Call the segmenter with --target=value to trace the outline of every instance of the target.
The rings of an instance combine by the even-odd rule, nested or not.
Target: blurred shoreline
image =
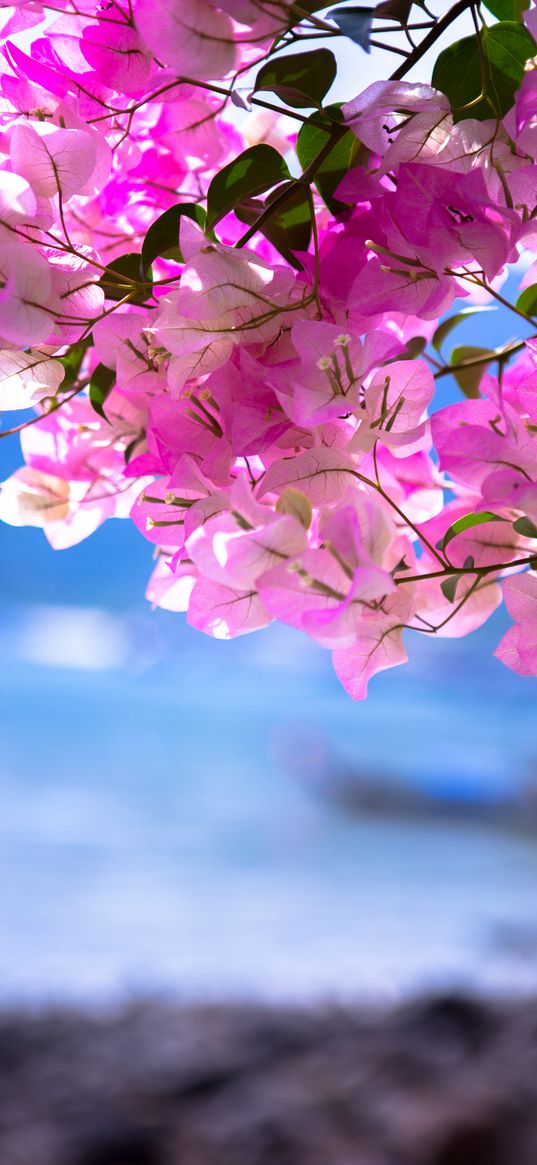
[[[354,1006],[280,1007],[216,1004],[187,1008],[160,1001],[137,1000],[119,1009],[0,1011],[0,1165],[389,1165],[532,1165],[537,1159],[537,999],[509,1004],[451,994],[417,998],[389,1010]]]

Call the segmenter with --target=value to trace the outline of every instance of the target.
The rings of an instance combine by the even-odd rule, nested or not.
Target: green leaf
[[[477,313],[486,312],[497,309],[486,306],[476,306],[463,309],[453,316],[443,321],[437,328],[432,338],[432,344],[436,351],[440,351],[444,341],[459,323]]]
[[[327,11],[327,18],[333,20],[344,35],[368,53],[370,52],[370,37],[375,9],[359,8],[347,5]]]
[[[283,157],[272,147],[266,144],[260,144],[249,148],[216,174],[210,184],[207,199],[207,225],[210,229],[221,219],[246,198],[263,192],[292,177]]]
[[[526,537],[533,538],[537,538],[537,528],[531,520],[525,516],[524,516],[517,519],[513,524],[513,529],[518,533]]]
[[[446,94],[450,101],[456,121],[468,117],[482,120],[493,117],[503,117],[514,104],[514,96],[523,79],[525,62],[536,54],[536,45],[530,34],[522,24],[512,21],[504,21],[489,28],[482,28],[481,41],[484,60],[486,95],[479,97],[482,91],[481,68],[478,41],[475,35],[463,39],[449,46],[439,56],[433,70],[432,85]]]
[[[405,28],[408,23],[413,4],[413,0],[382,0],[384,1],[376,5],[375,12],[375,18],[383,17],[384,18],[390,18],[397,21]]]
[[[461,577],[460,575],[454,575],[444,580],[440,585],[441,590],[445,597],[449,602],[454,603],[456,596],[457,587]],[[464,569],[469,570],[473,569],[474,565],[474,559],[471,555],[466,558],[464,565]]]
[[[309,198],[303,186],[297,186],[292,182],[286,185],[292,192],[282,205],[260,226],[260,231],[289,263],[301,270],[303,266],[294,255],[294,251],[307,251],[311,236],[311,212]],[[270,203],[285,190],[286,186],[282,185],[264,201],[252,199],[244,201],[235,211],[237,217],[248,225],[252,225]]]
[[[299,23],[304,17],[304,13],[313,14],[326,8],[326,0],[301,0],[296,9],[293,1],[287,9],[288,19],[288,29],[292,29],[296,23]]]
[[[57,391],[63,393],[70,391],[74,385],[79,375],[84,356],[89,347],[93,346],[93,338],[90,334],[90,336],[72,346],[66,354],[59,359],[64,368],[64,377]]]
[[[348,170],[364,156],[364,148],[352,130],[346,130],[335,143],[333,148],[317,170],[314,181],[318,191],[330,211],[335,215],[343,212],[350,205],[335,198],[334,193]],[[311,118],[300,128],[296,147],[299,160],[304,169],[309,165],[327,143],[331,135],[330,122],[341,123],[342,117],[339,104],[334,104],[324,108],[322,112],[327,118],[327,129],[311,124]],[[317,114],[314,121],[318,121]]]
[[[529,7],[529,0],[485,0],[485,6],[492,15],[499,21],[516,21],[521,19],[523,14]]]
[[[124,453],[125,464],[128,465],[133,456],[135,449],[145,438],[145,431],[140,431],[126,447]]]
[[[193,220],[203,229],[205,228],[206,214],[202,207],[193,203],[183,203],[172,207],[165,211],[150,227],[143,242],[141,254],[141,265],[142,277],[145,279],[153,261],[159,257],[172,259],[178,262],[183,261],[179,246],[179,232],[181,216],[185,216]]]
[[[456,365],[463,361],[481,357],[489,357],[465,368],[453,368],[453,374],[459,387],[465,396],[470,399],[479,397],[479,385],[488,365],[495,357],[495,353],[487,348],[466,345],[455,348],[452,352],[449,360],[450,365]]]
[[[537,285],[533,285],[525,289],[518,298],[516,302],[516,306],[518,310],[531,317],[537,315]]]
[[[427,341],[425,337],[421,336],[410,337],[405,346],[406,348],[406,354],[398,357],[399,359],[403,358],[416,359],[421,356],[427,346]]]
[[[481,88],[480,60],[476,36],[471,36],[455,42],[440,53],[433,70],[431,84],[445,94],[449,100],[456,119],[459,110],[459,118],[466,116],[480,117],[477,104],[465,113],[463,107],[479,96]],[[491,116],[487,103],[486,113],[481,113],[482,118]],[[481,100],[480,107],[486,103]]]
[[[442,542],[442,548],[445,550],[449,544],[456,536],[473,527],[493,521],[506,521],[503,518],[489,511],[482,511],[484,512],[471,514],[465,516],[452,523],[444,535]]]
[[[457,587],[460,580],[460,576],[455,575],[444,580],[441,584],[441,590],[447,600],[452,603],[455,601]]]
[[[131,297],[130,302],[136,304],[143,304],[151,294],[151,279],[149,271],[144,280],[140,279],[142,256],[137,252],[129,252],[108,264],[107,270],[100,279],[99,284],[104,290],[106,298],[118,301],[124,298],[130,291],[133,281],[137,284],[146,282],[149,286],[139,288]]]
[[[337,72],[337,64],[333,53],[329,49],[321,48],[314,51],[273,58],[262,67],[256,77],[254,92],[267,91],[275,93],[284,103],[293,108],[302,108],[321,107],[323,99],[334,82]]]
[[[93,408],[103,419],[107,420],[103,407],[107,399],[116,380],[116,372],[100,362],[96,367],[92,375],[89,390],[89,398]]]
[[[493,92],[489,97],[489,103],[501,117],[513,107],[516,92],[524,78],[526,61],[535,55],[537,47],[533,38],[525,26],[515,21],[506,20],[485,30],[484,41],[485,56],[488,62]]]

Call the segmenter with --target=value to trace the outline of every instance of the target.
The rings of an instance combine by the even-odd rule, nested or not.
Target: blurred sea
[[[331,673],[329,655],[286,629],[276,627],[233,643],[216,643],[192,631],[172,614],[4,603],[1,616],[0,903],[0,1001],[95,1000],[136,992],[168,992],[189,998],[217,996],[276,998],[394,996],[422,987],[455,984],[509,991],[537,990],[537,836],[526,838],[466,823],[416,821],[349,816],[321,796],[317,785],[333,765],[409,782],[445,797],[499,798],[537,766],[533,688],[486,656],[491,634],[440,644],[414,637],[410,667],[376,678],[366,705],[350,703]]]

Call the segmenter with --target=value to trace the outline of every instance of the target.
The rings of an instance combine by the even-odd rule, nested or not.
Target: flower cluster
[[[56,549],[76,544],[109,517],[130,517],[157,557],[147,596],[156,606],[185,611],[192,626],[221,639],[262,628],[276,618],[307,633],[331,652],[337,675],[353,698],[364,698],[372,674],[406,661],[405,632],[463,636],[481,625],[504,599],[515,622],[495,653],[511,668],[537,675],[537,274],[530,265],[517,304],[509,304],[498,288],[521,254],[537,251],[537,9],[526,13],[526,23],[477,28],[476,38],[515,28],[520,57],[520,75],[504,98],[496,76],[487,108],[481,95],[456,104],[448,90],[397,77],[376,83],[342,107],[322,105],[332,79],[329,52],[278,56],[279,46],[338,28],[285,0],[57,0],[53,9],[35,0],[0,9],[0,409],[34,409],[20,430],[24,465],[2,486],[0,518],[42,527]],[[437,357],[440,340],[456,325],[458,315],[438,325],[457,299],[497,299],[521,316],[528,336],[492,350],[463,350],[450,366]],[[452,370],[463,389],[461,401],[429,414],[438,379]],[[392,17],[411,36],[408,16]]]

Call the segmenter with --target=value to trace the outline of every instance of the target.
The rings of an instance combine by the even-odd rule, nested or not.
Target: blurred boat
[[[405,776],[397,777],[378,771],[359,769],[343,763],[334,757],[327,757],[324,764],[307,783],[309,787],[326,802],[351,816],[376,816],[403,819],[468,823],[532,834],[537,833],[537,784],[534,778],[513,783],[511,788],[498,789],[497,785],[487,786],[486,781],[472,773],[438,773],[412,781]]]

